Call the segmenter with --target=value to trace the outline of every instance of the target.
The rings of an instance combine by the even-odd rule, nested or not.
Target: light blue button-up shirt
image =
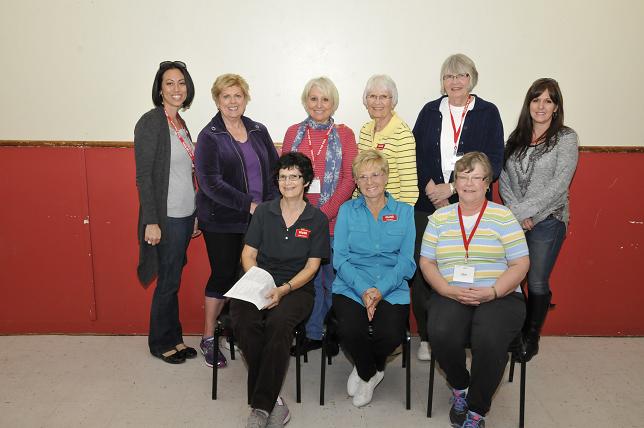
[[[389,193],[385,193],[388,201],[375,220],[367,206],[363,196],[346,202],[340,207],[335,228],[333,265],[337,272],[333,285],[333,293],[344,295],[363,305],[362,296],[367,289],[374,287],[378,289],[385,300],[392,304],[410,304],[408,280],[414,275],[416,267],[413,256],[415,237],[415,229],[413,208],[409,205],[395,200]]]

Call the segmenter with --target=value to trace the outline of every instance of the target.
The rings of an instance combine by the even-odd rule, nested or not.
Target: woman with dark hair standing
[[[524,346],[523,357],[527,362],[538,353],[540,333],[548,311],[552,295],[549,283],[549,278],[564,239],[569,218],[568,191],[578,160],[578,138],[576,132],[564,125],[563,98],[558,84],[554,79],[543,78],[535,81],[527,92],[516,129],[510,135],[505,150],[505,165],[500,178],[500,195],[523,227],[530,253],[530,268],[527,275],[528,285],[528,296],[527,315],[523,330]]]
[[[194,147],[185,123],[178,113],[179,109],[188,109],[194,97],[194,85],[184,63],[180,61],[165,61],[160,64],[153,83],[152,100],[156,107],[142,116],[136,125],[134,139],[136,178],[140,204],[138,226],[138,237],[140,246],[139,261],[137,272],[140,281],[146,286],[158,275],[157,282],[151,306],[149,334],[149,347],[151,354],[170,364],[183,363],[186,358],[195,358],[197,351],[183,343],[177,295],[190,238],[198,235],[195,219],[195,192],[193,176]]]
[[[228,363],[213,338],[216,323],[226,301],[224,295],[237,281],[240,271],[240,258],[243,246],[243,239],[252,215],[259,203],[272,199],[278,194],[271,176],[272,170],[278,158],[273,142],[265,126],[244,116],[246,105],[250,101],[249,86],[244,78],[236,74],[224,74],[216,78],[211,90],[218,112],[199,134],[195,156],[196,170],[199,186],[197,197],[197,213],[200,227],[203,232],[211,268],[211,274],[205,288],[205,321],[203,337],[200,346],[207,366],[225,367]]]

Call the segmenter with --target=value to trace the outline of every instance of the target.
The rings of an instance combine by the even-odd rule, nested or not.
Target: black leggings
[[[241,270],[240,259],[244,243],[244,234],[236,233],[223,233],[203,231],[203,234],[207,249],[211,270],[211,274],[205,288],[205,296],[220,299],[224,299],[224,295],[239,279]]]

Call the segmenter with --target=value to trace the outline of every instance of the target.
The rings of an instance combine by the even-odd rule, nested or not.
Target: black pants
[[[414,257],[417,267],[415,275],[410,282],[411,290],[412,309],[417,323],[418,333],[422,341],[428,341],[427,332],[427,309],[429,298],[432,292],[431,287],[425,280],[420,269],[419,264],[420,251],[422,240],[428,221],[429,212],[415,211],[414,215],[416,231],[416,236]]]
[[[386,359],[402,341],[409,315],[409,305],[391,304],[383,299],[378,304],[371,324],[373,333],[369,337],[369,323],[365,306],[343,295],[333,293],[333,307],[337,320],[337,332],[341,347],[346,350],[353,360],[361,380],[367,381],[375,375],[376,371],[384,371]]]
[[[508,348],[510,343],[519,334],[525,318],[525,302],[522,294],[514,292],[509,295],[477,306],[465,305],[434,292],[430,298],[428,321],[428,332],[432,353],[446,374],[448,383],[455,389],[465,389],[469,387],[467,398],[469,409],[484,416],[489,411],[493,395],[501,381],[508,358]],[[465,347],[471,345],[472,360],[471,374],[467,371]]]
[[[206,245],[211,270],[211,274],[205,288],[205,296],[220,299],[224,299],[224,294],[236,283],[240,276],[241,269],[240,264],[240,259],[243,246],[244,234],[236,233],[223,233],[203,231],[203,234]]]
[[[288,365],[290,357],[289,351],[293,338],[294,328],[308,317],[312,309],[314,298],[312,294],[302,290],[296,290],[282,298],[278,306],[269,310],[258,310],[255,305],[241,300],[231,299],[230,310],[234,333],[239,342],[239,346],[248,366],[248,389],[251,407],[271,412],[279,394],[288,369]]]

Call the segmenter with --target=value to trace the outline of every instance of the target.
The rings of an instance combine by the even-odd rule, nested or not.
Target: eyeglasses
[[[372,180],[376,180],[384,176],[384,172],[375,172],[377,173],[359,175],[357,178],[357,182],[363,182],[361,183],[368,182],[370,178]]]
[[[467,176],[457,175],[456,180],[461,182],[464,183],[470,182],[477,183],[477,184],[482,182],[486,180],[487,176]]]
[[[443,75],[442,78],[443,81],[454,80],[462,81],[471,76],[467,73],[461,73],[455,75],[449,74]]]
[[[187,67],[185,63],[181,61],[164,61],[159,64],[159,68],[165,67],[171,65],[172,65],[176,66],[180,68],[187,69]]]
[[[377,101],[384,102],[393,97],[386,95],[379,95],[371,94],[367,96],[367,100],[371,102],[375,102]]]
[[[304,176],[300,175],[297,175],[293,174],[294,175],[279,175],[278,177],[278,181],[281,182],[293,182],[297,181]]]

